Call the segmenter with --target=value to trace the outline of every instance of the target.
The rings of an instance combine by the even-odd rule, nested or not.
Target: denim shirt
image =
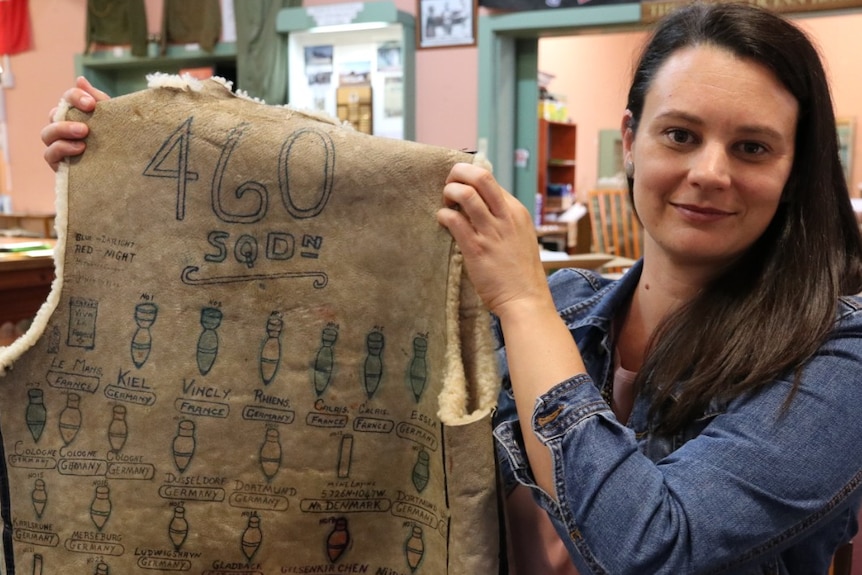
[[[714,402],[699,419],[674,438],[656,434],[648,422],[649,397],[639,393],[626,426],[619,423],[599,391],[612,380],[613,360],[610,326],[614,313],[630,299],[641,273],[641,261],[618,281],[611,281],[587,271],[568,269],[555,273],[549,280],[557,308],[580,349],[587,371],[560,383],[537,400],[530,426],[551,452],[557,500],[537,487],[524,448],[511,390],[502,334],[495,323],[504,385],[494,423],[503,482],[508,493],[518,482],[531,488],[535,499],[547,511],[581,574],[639,575],[720,573],[735,574],[826,574],[834,549],[856,534],[862,479],[862,299],[841,297],[833,332],[804,368],[800,386],[789,409],[781,411],[792,385],[792,377],[778,379],[769,386],[721,405]]]

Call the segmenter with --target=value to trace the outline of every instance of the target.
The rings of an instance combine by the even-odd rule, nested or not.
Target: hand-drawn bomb
[[[282,460],[282,447],[280,443],[279,431],[275,428],[268,428],[265,433],[265,439],[259,451],[259,461],[262,471],[269,482],[278,473]]]
[[[248,520],[247,525],[241,536],[241,545],[242,551],[248,561],[255,555],[262,543],[263,535],[260,525],[260,517],[256,515],[251,515]]]
[[[97,485],[95,491],[95,495],[90,506],[90,516],[93,523],[100,533],[108,520],[112,510],[112,504],[110,498],[110,488],[106,485]]]
[[[218,334],[216,330],[220,325],[223,317],[222,313],[219,309],[211,307],[202,308],[200,319],[200,324],[203,329],[198,339],[197,348],[197,363],[201,375],[206,375],[211,369],[217,357],[219,345],[219,341]]]
[[[37,478],[34,483],[34,488],[31,493],[31,498],[37,518],[41,518],[47,504],[48,496],[46,488],[46,484],[44,480],[40,478]]]
[[[266,336],[261,346],[261,351],[259,361],[259,367],[260,375],[264,385],[268,385],[274,378],[278,370],[281,358],[282,350],[280,338],[283,328],[283,321],[277,313],[272,313],[268,319],[266,325]]]
[[[405,543],[404,549],[407,563],[412,573],[416,571],[423,558],[425,550],[425,546],[423,538],[423,529],[419,526],[414,526],[410,535],[407,539]]]
[[[158,309],[155,303],[146,302],[135,305],[134,319],[137,327],[132,339],[130,349],[131,356],[133,363],[137,368],[141,368],[146,362],[149,356],[152,345],[152,340],[150,328],[156,320]]]
[[[375,330],[369,333],[366,338],[367,355],[364,365],[364,380],[366,392],[369,398],[374,395],[381,381],[383,373],[382,354],[385,341],[383,333]]]
[[[314,364],[313,375],[314,388],[318,397],[322,395],[330,384],[334,366],[335,359],[334,354],[334,345],[338,336],[338,327],[329,325],[322,330],[321,339],[321,345],[316,355]]]
[[[428,452],[423,449],[420,449],[417,455],[417,459],[412,470],[412,482],[417,491],[421,493],[428,484],[430,476],[430,470],[429,466],[430,460]]]
[[[414,397],[418,404],[424,391],[427,379],[427,367],[426,356],[428,344],[426,336],[415,336],[413,343],[413,355],[408,372],[408,377]]]
[[[35,442],[38,442],[44,429],[47,418],[47,411],[44,404],[44,394],[42,389],[30,389],[28,392],[29,403],[26,409],[25,418],[26,424]]]
[[[194,454],[196,446],[195,431],[195,423],[191,420],[181,420],[178,424],[178,430],[172,444],[172,451],[175,464],[180,473],[183,473],[188,466]]]
[[[348,528],[348,523],[346,518],[340,517],[336,519],[334,528],[327,537],[326,544],[327,555],[331,563],[335,563],[340,558],[350,545],[351,537]]]
[[[115,453],[119,453],[125,444],[128,436],[128,427],[126,419],[127,408],[122,405],[115,405],[112,409],[112,419],[109,425],[107,434],[111,450]]]
[[[81,427],[82,421],[82,413],[80,409],[80,395],[76,393],[70,392],[67,396],[66,406],[61,413],[59,417],[59,431],[65,446],[67,446],[73,441]]]
[[[179,551],[186,539],[189,531],[189,525],[185,515],[185,508],[181,505],[177,505],[174,509],[172,518],[169,524],[168,531],[169,537],[175,549]]]

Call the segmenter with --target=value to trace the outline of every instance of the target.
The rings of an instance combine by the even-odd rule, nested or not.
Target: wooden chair
[[[832,565],[830,566],[829,575],[851,575],[852,569],[853,545],[852,541],[841,546],[837,549],[832,561]]]
[[[593,238],[592,245],[594,251],[608,253],[629,260],[636,260],[641,257],[643,248],[643,230],[630,203],[628,189],[593,189],[588,194],[588,204]],[[623,271],[628,265],[614,265],[613,260],[605,269],[612,273]]]

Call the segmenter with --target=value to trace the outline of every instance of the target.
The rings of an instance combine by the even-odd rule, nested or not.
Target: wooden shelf
[[[218,43],[212,52],[207,52],[194,45],[167,45],[165,54],[144,57],[132,56],[128,48],[98,50],[88,54],[76,54],[75,59],[76,74],[85,76],[98,88],[114,96],[130,93],[147,87],[146,74],[157,72],[175,74],[183,69],[210,66],[214,67],[214,74],[235,82],[236,78],[236,45],[232,43]]]

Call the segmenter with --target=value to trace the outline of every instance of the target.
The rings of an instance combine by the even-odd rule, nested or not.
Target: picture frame
[[[846,181],[851,187],[853,162],[855,133],[854,126],[855,123],[853,117],[840,117],[836,119],[836,128],[839,145],[839,154]]]
[[[417,49],[457,47],[476,46],[477,28],[478,0],[417,0]]]

